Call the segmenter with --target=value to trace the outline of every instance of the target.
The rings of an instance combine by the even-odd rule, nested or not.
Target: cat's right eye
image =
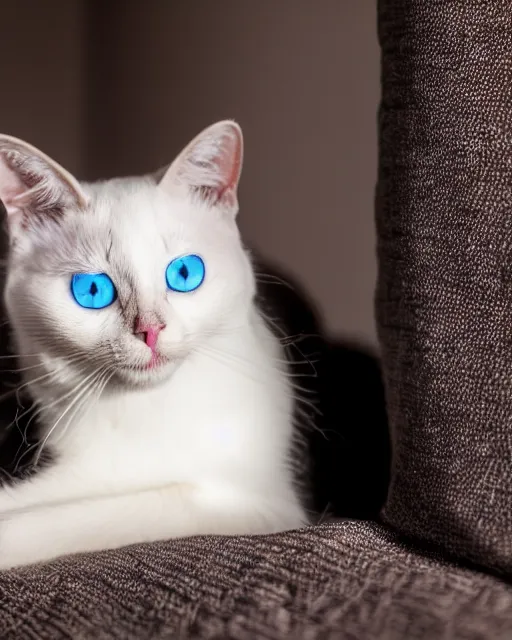
[[[173,291],[183,293],[188,293],[194,291],[203,283],[205,276],[205,266],[204,262],[200,256],[193,254],[187,254],[173,260],[168,265],[166,271],[166,280],[168,288]]]
[[[110,277],[104,273],[82,273],[80,274],[74,274],[71,279],[71,291],[74,298],[78,305],[84,308],[91,309],[102,309],[111,305],[115,300],[117,296],[116,288]]]

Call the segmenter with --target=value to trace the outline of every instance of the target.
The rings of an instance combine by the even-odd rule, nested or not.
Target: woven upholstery
[[[393,428],[394,454],[391,489],[384,515],[387,522],[405,534],[440,545],[450,552],[509,573],[512,569],[512,117],[512,1],[447,0],[427,2],[420,0],[381,0],[380,29],[383,59],[383,95],[380,124],[381,148],[377,219],[379,235],[379,274],[377,309],[390,419]]]
[[[452,566],[440,560],[414,552],[377,525],[346,521],[280,535],[249,538],[201,538],[130,547],[123,550],[66,558],[42,567],[11,571],[0,578],[0,637],[4,640],[34,638],[93,640],[116,638],[124,640],[191,638],[250,640],[255,638],[397,640],[449,639],[482,640],[512,637],[512,590],[493,578]]]

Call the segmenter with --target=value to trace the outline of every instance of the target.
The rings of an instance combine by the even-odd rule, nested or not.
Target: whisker
[[[2,373],[21,373],[26,371],[30,371],[46,365],[48,363],[42,362],[40,362],[40,363],[26,367],[24,367],[16,369],[1,369]],[[76,361],[76,360],[77,359],[73,360],[68,359],[65,363],[66,364],[70,364]]]
[[[33,464],[37,464],[43,449],[49,439],[63,418],[78,401],[77,411],[75,410],[66,424],[65,429],[59,436],[63,438],[65,431],[81,406],[85,403],[94,391],[99,379],[105,372],[104,371],[99,373],[98,377],[96,378],[84,389],[72,400],[68,406],[51,428],[40,445]],[[80,398],[82,398],[84,402],[78,402]],[[110,372],[111,367],[106,371]]]
[[[244,357],[224,349],[220,349],[209,344],[204,344],[197,347],[198,350],[206,350],[223,358],[229,362],[239,363],[250,369],[255,369],[255,364],[247,358]],[[317,377],[313,375],[303,374],[298,374],[286,371],[287,372],[283,372],[288,380],[296,378]],[[257,369],[272,373],[280,367],[273,367],[272,364],[268,366],[258,365]],[[282,363],[287,365],[291,364],[288,361],[276,359],[272,361],[277,364]],[[291,381],[290,384],[294,385]]]
[[[24,444],[28,444],[27,435],[28,429],[31,422],[36,414],[31,417],[27,424],[25,428],[24,433],[22,433],[20,428],[18,427],[22,436],[22,442],[19,447],[13,459],[16,460]],[[36,442],[27,449],[22,454],[17,461],[14,471],[16,473],[18,470],[22,460],[29,453],[37,446],[38,446],[38,442]],[[94,373],[98,373],[102,367],[98,367]],[[77,387],[76,386],[74,390],[75,392]],[[61,399],[59,397],[59,402]]]
[[[70,416],[59,436],[57,441],[61,439],[65,434],[69,426],[73,421],[79,412],[94,394],[95,396],[94,403],[98,400],[107,384],[114,374],[115,367],[111,366],[104,371],[100,373],[94,383],[90,388],[89,392],[84,396]]]
[[[316,334],[312,333],[301,333],[297,334],[280,336],[276,336],[284,346],[293,346],[293,344],[297,344],[304,341],[304,340],[313,338],[318,339],[322,339],[321,334],[317,333]]]
[[[285,287],[293,291],[295,290],[293,286],[288,282],[274,274],[265,273],[265,272],[254,271],[255,278],[257,282],[280,285]]]
[[[197,352],[202,353],[229,367],[233,367],[233,363],[238,364],[246,365],[245,370],[236,369],[241,373],[247,376],[260,384],[264,384],[268,381],[263,377],[258,379],[246,370],[254,364],[226,351],[222,351],[209,346],[201,345],[203,346],[195,348]],[[308,416],[305,409],[299,405],[303,405],[311,410],[311,412],[318,416],[322,415],[320,409],[311,401],[306,398],[300,396],[298,392],[303,392],[300,386],[295,384],[289,378],[289,374],[285,374],[287,379],[283,384],[283,387],[289,387],[292,392],[289,396],[296,402],[295,409],[300,415],[307,416],[310,420],[312,416]],[[313,394],[315,393],[311,390],[306,390]],[[314,428],[319,429],[315,424]]]
[[[54,369],[36,378],[26,381],[14,389],[12,389],[0,395],[0,402],[6,398],[14,395],[18,396],[19,392],[24,389],[45,380],[51,380],[57,376],[58,374],[62,372],[62,368]],[[87,361],[87,357],[84,353],[79,356],[75,356],[74,358],[70,358],[63,363],[65,365],[74,364]],[[109,357],[105,355],[104,360],[108,362]]]
[[[91,382],[75,396],[73,400],[68,404],[67,408],[63,411],[59,417],[48,432],[42,442],[39,446],[34,461],[34,465],[38,464],[42,451],[48,440],[51,436],[62,420],[79,400],[90,388],[95,386],[97,379],[96,379]]]
[[[0,402],[7,397],[17,394],[23,389],[31,385],[41,381],[52,377],[56,375],[57,371],[50,371],[41,376],[32,380],[26,382],[19,386],[15,389],[4,393],[4,394],[0,395]]]
[[[267,314],[260,309],[260,313],[265,321],[270,325],[279,336],[280,334],[282,338],[287,339],[286,332],[279,324],[275,319],[273,319]],[[307,358],[297,345],[297,341],[292,343],[285,346],[294,347],[301,357],[308,362],[312,369],[316,378],[317,372],[316,368],[313,363]]]
[[[39,357],[44,354],[40,353],[36,353],[38,354],[26,354],[20,355],[22,354],[16,354],[0,356],[0,360],[9,359],[17,359],[21,357]]]
[[[20,406],[16,406],[16,414],[14,419],[14,423],[22,439],[21,446],[28,444],[27,437],[27,428],[23,431],[19,423],[21,416],[18,415],[19,410]],[[12,423],[6,427],[6,431],[10,429],[13,423]],[[34,402],[30,405],[31,409],[35,404]]]
[[[208,347],[202,345],[194,348],[195,352],[210,358],[219,363],[230,368],[234,368],[233,363],[237,364],[237,361],[230,360],[223,352],[217,350],[213,350]],[[240,373],[260,384],[265,384],[265,379],[255,377],[252,372],[247,370],[250,367],[246,367],[246,370],[235,369]]]
[[[42,357],[48,354],[44,352],[38,352],[40,353],[26,354],[23,353],[19,354],[11,354],[0,356],[0,360],[15,359]],[[83,350],[77,349],[63,357],[63,359],[75,356],[81,354],[85,356]]]
[[[78,390],[100,371],[103,368],[104,364],[101,365],[77,384],[74,388],[50,403],[39,407],[31,416],[25,428],[25,436],[31,423],[39,414],[57,405],[72,395]],[[17,421],[32,411],[32,406],[17,417]],[[6,428],[8,429],[14,424],[12,423]]]
[[[295,401],[295,406],[294,410],[297,415],[308,421],[310,428],[318,431],[327,439],[326,435],[316,424],[313,416],[321,417],[322,413],[316,403],[305,396],[316,396],[317,392],[312,389],[305,389],[295,382],[294,377],[312,377],[305,374],[295,376],[289,372],[285,372],[287,382],[282,384],[289,387],[292,392],[289,396]],[[211,345],[202,345],[201,347],[197,347],[197,351],[206,355],[209,355],[219,362],[228,366],[233,366],[233,363],[243,365],[245,370],[236,369],[248,376],[247,368],[254,370],[254,364],[247,359],[226,350],[221,350],[216,348]],[[264,384],[268,381],[265,378],[257,379],[250,375],[251,378],[260,383]],[[258,369],[265,369],[263,366]]]

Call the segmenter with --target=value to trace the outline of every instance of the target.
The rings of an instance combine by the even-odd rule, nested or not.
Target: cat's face
[[[11,243],[5,294],[6,304],[20,350],[44,353],[46,357],[94,376],[94,371],[104,371],[125,384],[144,385],[164,379],[187,357],[207,347],[209,336],[236,331],[246,318],[254,292],[254,280],[250,262],[241,244],[235,221],[237,209],[236,190],[241,164],[241,134],[234,123],[220,123],[208,129],[191,143],[160,179],[149,178],[116,180],[102,183],[80,185],[40,154],[16,141],[0,139],[0,154],[4,159],[0,180],[0,194],[7,210]]]

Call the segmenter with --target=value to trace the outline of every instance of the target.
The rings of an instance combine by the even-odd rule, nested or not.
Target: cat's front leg
[[[228,487],[198,487],[189,485],[175,484],[162,489],[114,497],[93,499],[51,507],[42,507],[0,518],[0,570],[27,564],[50,560],[62,555],[116,548],[132,544],[200,534],[248,534],[269,533],[298,527],[305,523],[304,513],[297,503],[290,503]]]
[[[0,490],[0,517],[10,514],[21,512],[35,507],[54,504],[79,497],[83,490],[84,483],[80,482],[77,473],[63,465],[59,465],[43,470],[27,479],[4,485]]]

